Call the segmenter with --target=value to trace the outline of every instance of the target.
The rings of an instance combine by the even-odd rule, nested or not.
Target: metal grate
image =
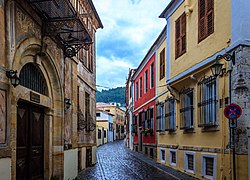
[[[32,63],[26,63],[28,64],[24,65],[20,72],[20,76],[19,74],[20,80],[20,84],[23,86],[33,90],[44,95],[48,95],[48,90],[47,86],[46,81],[42,73],[39,68]]]
[[[45,23],[45,33],[50,36],[55,40],[65,46],[72,45],[82,45],[86,43],[91,43],[91,38],[90,33],[87,28],[81,17],[79,10],[79,0],[73,2],[77,2],[77,6],[73,5],[71,1],[67,0],[28,0],[33,8],[40,14]],[[83,9],[80,10],[83,11]]]
[[[216,118],[217,114],[217,104],[216,85],[216,78],[214,77],[207,77],[209,78],[205,78],[200,82],[198,84],[199,88],[198,89],[198,106],[199,122],[198,126],[202,127],[206,127],[217,126]]]

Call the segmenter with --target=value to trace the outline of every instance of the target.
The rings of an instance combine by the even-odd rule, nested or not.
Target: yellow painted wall
[[[158,85],[157,86],[157,93],[159,94],[165,90],[166,90],[166,86],[164,86],[166,83],[166,71],[167,67],[166,66],[166,61],[165,64],[165,76],[164,78],[160,80],[160,55],[161,51],[165,48],[165,57],[167,56],[166,53],[166,38],[162,43],[157,50],[157,70],[158,68],[157,74],[157,78],[158,76],[157,81],[156,79]]]
[[[187,46],[186,53],[177,59],[175,59],[175,21],[183,14],[184,10],[184,3],[178,8],[170,18],[170,32],[171,30],[170,41],[171,47],[170,51],[171,67],[170,76],[173,77],[188,69],[196,64],[209,57],[213,55],[217,52],[227,47],[230,43],[231,32],[230,31],[231,14],[229,10],[231,9],[231,5],[230,0],[225,0],[221,1],[214,1],[214,33],[209,36],[198,44],[198,1],[189,1],[191,2],[190,6],[193,8],[193,12],[187,17],[186,21],[187,29],[186,27],[187,41]]]
[[[106,121],[104,122],[96,121],[97,126],[100,127],[104,127],[104,129],[108,129],[108,122]]]

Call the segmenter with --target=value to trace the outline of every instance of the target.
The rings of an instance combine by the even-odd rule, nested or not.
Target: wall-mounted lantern
[[[64,100],[65,108],[68,109],[70,108],[71,104],[72,104],[70,99],[69,98],[65,98]]]
[[[224,74],[223,69],[223,64],[222,64],[218,61],[221,59],[227,60],[225,61],[232,61],[232,64],[235,65],[235,53],[231,54],[233,55],[227,54],[223,55],[219,55],[217,56],[214,64],[210,67],[213,75],[214,76],[216,77],[221,74],[222,71]],[[225,72],[225,69],[224,70]]]
[[[18,86],[20,83],[20,79],[17,75],[17,71],[11,70],[7,71],[6,72],[6,76],[10,79],[11,83],[14,87]]]

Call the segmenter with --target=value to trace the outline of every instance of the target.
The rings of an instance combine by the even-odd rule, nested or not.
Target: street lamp
[[[227,61],[232,61],[232,64],[235,65],[235,53],[231,54],[233,55],[227,53],[224,55],[219,55],[217,56],[214,64],[210,67],[212,72],[213,76],[218,77],[216,76],[220,75],[222,70],[223,64],[222,64],[218,61],[221,59],[223,59]]]
[[[11,84],[15,87],[19,85],[20,83],[20,79],[17,75],[17,69],[16,71],[12,70],[8,70],[10,71],[6,71],[6,75],[10,80]]]
[[[219,63],[219,60],[223,59],[229,62],[230,60],[232,63],[232,65],[235,65],[235,53],[234,51],[232,55],[227,53],[224,55],[219,55],[217,56],[214,64],[210,67],[213,75],[217,78],[217,76],[221,74],[223,64]],[[230,145],[232,139],[232,143],[231,147],[233,151],[233,179],[236,180],[236,165],[235,148],[235,129],[237,126],[237,124],[233,121],[235,120],[231,120],[231,123],[229,120],[230,134]],[[232,69],[231,67],[229,71],[228,69],[229,75],[229,102],[231,105],[231,89],[232,91],[231,82],[231,75]]]

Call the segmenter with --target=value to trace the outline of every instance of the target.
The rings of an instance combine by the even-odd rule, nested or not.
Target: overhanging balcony
[[[82,14],[86,14],[83,9],[82,5],[80,4],[80,0],[27,0],[31,5],[41,17],[44,25],[44,33],[49,36],[59,44],[64,50],[65,56],[69,57],[73,57],[79,50],[79,49],[83,48],[87,50],[92,43],[92,39],[90,34],[82,18]]]

